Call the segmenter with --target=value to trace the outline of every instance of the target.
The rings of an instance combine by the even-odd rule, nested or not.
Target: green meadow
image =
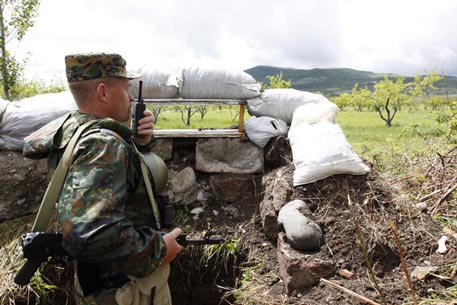
[[[443,153],[450,148],[446,140],[444,127],[437,123],[438,113],[421,110],[415,111],[401,111],[397,113],[395,118],[391,127],[386,126],[385,122],[380,118],[378,112],[369,112],[343,111],[339,112],[337,119],[354,151],[364,158],[378,166],[383,170],[387,170],[395,168],[400,168],[405,161],[439,152]]]
[[[405,160],[438,152],[443,152],[450,147],[446,142],[445,131],[437,122],[438,113],[425,110],[406,110],[397,112],[391,127],[387,126],[385,122],[380,118],[378,113],[373,111],[362,111],[346,110],[338,112],[337,122],[342,128],[347,139],[353,149],[358,155],[371,162],[382,170],[388,170],[392,168],[398,168]],[[201,120],[201,113],[197,112],[191,117],[191,124],[188,126],[183,123],[181,112],[177,111],[173,107],[163,108],[156,125],[156,129],[173,129],[226,128],[238,126],[239,106],[207,106],[207,112]],[[245,119],[250,117],[246,110]]]

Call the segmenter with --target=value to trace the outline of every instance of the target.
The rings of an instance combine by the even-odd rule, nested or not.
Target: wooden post
[[[239,128],[238,128],[240,133],[244,132],[244,118],[245,108],[245,104],[243,103],[241,104],[240,104],[239,121]]]

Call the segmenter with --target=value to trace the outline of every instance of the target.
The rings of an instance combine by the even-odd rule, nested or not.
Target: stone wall
[[[284,140],[273,139],[267,147],[261,149],[245,138],[176,138],[172,139],[158,139],[152,150],[168,163],[169,175],[168,192],[172,200],[184,204],[189,204],[196,201],[205,201],[211,197],[228,204],[238,202],[251,202],[256,203],[260,197],[261,182],[264,171],[270,167],[279,165],[284,161],[280,151],[288,151],[287,144]],[[38,209],[47,185],[46,160],[31,160],[23,157],[20,152],[10,151],[0,151],[0,191],[2,195],[0,201],[0,221],[19,217],[29,214],[34,214]]]

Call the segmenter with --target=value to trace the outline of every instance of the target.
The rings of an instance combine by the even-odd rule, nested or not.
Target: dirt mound
[[[46,187],[45,183],[47,171],[46,166],[46,160],[33,160],[23,157],[20,152],[12,151],[0,151],[0,190],[2,195],[0,197],[0,221],[7,219],[11,219],[36,212]]]
[[[412,276],[414,289],[418,299],[432,298],[437,292],[455,284],[451,278],[451,273],[457,261],[456,240],[451,231],[447,231],[449,251],[445,254],[437,254],[437,242],[444,233],[442,227],[435,222],[429,214],[418,209],[411,198],[401,192],[397,186],[374,171],[364,176],[337,175],[305,186],[292,187],[293,166],[291,164],[270,170],[264,174],[259,198],[254,202],[244,202],[228,205],[215,199],[208,201],[205,211],[198,219],[189,218],[189,212],[194,206],[189,206],[177,211],[177,222],[198,236],[211,229],[217,236],[224,236],[228,243],[223,247],[188,247],[172,265],[171,289],[175,305],[186,304],[317,304],[361,304],[359,300],[348,292],[344,292],[325,283],[321,283],[286,295],[284,284],[279,274],[276,241],[268,239],[263,229],[258,207],[260,201],[267,196],[272,196],[279,187],[284,204],[291,200],[300,199],[307,203],[313,213],[314,220],[322,227],[327,243],[317,252],[312,254],[320,258],[334,262],[336,268],[328,280],[380,304],[402,304],[411,300],[410,290],[401,265],[403,260],[411,276],[415,267],[429,267],[434,271],[422,279]],[[15,168],[10,162],[7,168],[3,168],[9,179],[4,178],[2,183],[15,190],[14,194],[28,194],[40,189],[38,185],[20,183],[14,178]],[[15,158],[17,165],[30,172],[30,183],[43,180],[42,164],[25,164],[18,153],[5,153],[5,158]],[[70,276],[62,276],[62,265],[52,269],[48,268],[42,272],[60,287],[69,287]],[[393,223],[398,234],[403,255],[400,255],[394,235]],[[27,200],[36,204],[39,197],[36,193]],[[71,272],[71,264],[67,264],[65,273]],[[184,216],[188,217],[184,223],[180,223]],[[35,178],[34,174],[41,175],[41,179]],[[22,300],[16,299],[16,304],[20,304]]]
[[[300,199],[306,202],[313,212],[314,219],[324,231],[326,243],[319,251],[312,254],[322,259],[333,261],[336,267],[333,275],[328,280],[360,295],[382,304],[384,299],[388,304],[402,304],[410,298],[410,292],[401,263],[403,259],[410,275],[416,267],[436,267],[434,273],[441,276],[427,276],[423,281],[413,277],[413,286],[419,299],[429,298],[437,291],[452,285],[452,279],[446,279],[450,272],[449,266],[456,258],[456,239],[451,239],[447,246],[452,249],[445,255],[436,253],[438,239],[444,234],[440,225],[433,221],[430,216],[416,208],[406,196],[402,194],[376,173],[372,172],[368,175],[360,176],[337,175],[308,185],[293,188],[290,184],[291,194],[289,200]],[[359,300],[348,294],[323,283],[297,291],[286,297],[276,261],[276,243],[265,243],[265,236],[259,232],[260,220],[257,216],[256,221],[246,228],[245,244],[255,256],[255,260],[262,263],[262,267],[257,270],[253,282],[238,289],[242,296],[237,304],[247,304],[253,296],[263,296],[256,299],[255,304],[343,304],[360,304]],[[277,171],[272,171],[264,177],[264,185],[270,185],[270,189],[265,189],[264,194],[271,194],[273,190],[271,181],[278,181]],[[281,170],[285,174],[280,181],[291,181],[292,167]],[[403,258],[399,253],[393,229],[398,233]]]

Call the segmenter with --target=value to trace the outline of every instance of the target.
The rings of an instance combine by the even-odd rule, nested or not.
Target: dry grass
[[[349,197],[353,206],[351,218],[345,220],[348,225],[335,229],[329,226],[329,230],[341,230],[337,233],[341,236],[353,231],[356,223],[360,231],[366,251],[367,258],[375,263],[381,253],[394,253],[398,258],[398,246],[391,230],[392,221],[397,225],[400,246],[405,249],[405,255],[410,268],[436,251],[436,240],[442,233],[439,225],[432,223],[430,216],[453,229],[452,234],[457,238],[457,192],[455,186],[457,182],[457,148],[445,153],[427,157],[405,158],[410,161],[405,164],[409,175],[397,176],[373,172],[366,178],[337,176],[302,187],[295,188],[293,197],[304,199],[320,219],[324,219],[336,209],[347,207]],[[285,295],[277,292],[271,294],[272,282],[281,280],[276,271],[265,267],[258,260],[258,256],[254,254],[251,261],[247,260],[247,266],[241,269],[242,277],[237,287],[227,294],[236,297],[235,304],[271,304],[276,305],[292,302]],[[430,298],[422,294],[418,299],[418,304],[457,304],[457,286],[452,284],[455,279],[457,264],[456,260],[449,260],[440,267],[439,279],[444,279],[449,283],[436,290]],[[403,302],[408,302],[408,287],[404,278],[398,275],[396,287],[403,290]],[[426,202],[429,208],[424,212],[415,206],[420,202]],[[387,290],[389,304],[399,296],[392,295],[394,290]],[[380,282],[382,288],[390,287],[387,282]],[[354,259],[363,255],[359,254],[351,254]],[[430,288],[426,294],[431,294]],[[255,254],[255,249],[250,250]]]
[[[36,304],[40,299],[40,304],[64,304],[69,302],[69,295],[71,288],[71,283],[68,279],[72,277],[71,268],[64,269],[57,264],[43,264],[38,272],[32,277],[29,285],[25,286],[19,286],[14,283],[14,277],[25,261],[22,256],[21,236],[31,229],[35,216],[35,214],[7,221],[0,224],[0,283],[0,305],[27,304]],[[50,229],[55,231],[57,227],[55,214],[51,220],[51,225]]]
[[[2,305],[7,304],[16,304],[16,301],[20,299],[26,299],[30,292],[28,287],[23,287],[16,285],[13,281],[14,277],[24,262],[22,258],[22,249],[20,241],[21,236],[30,229],[30,225],[33,220],[33,216],[29,216],[7,221],[0,224],[0,288],[0,301]]]

